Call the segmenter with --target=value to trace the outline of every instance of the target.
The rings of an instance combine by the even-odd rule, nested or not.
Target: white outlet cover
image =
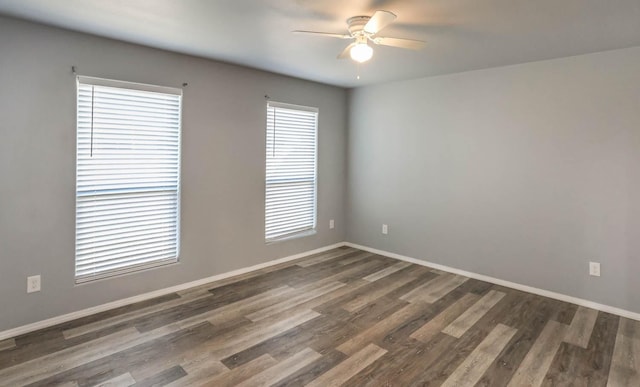
[[[382,226],[382,234],[386,234],[384,235],[388,234],[388,225],[384,224]]]
[[[601,273],[600,272],[600,263],[596,262],[589,262],[589,274],[592,276],[597,276],[599,277]]]
[[[330,229],[334,229],[335,226],[334,219],[331,219],[329,222],[329,227]]]
[[[41,278],[40,274],[35,276],[31,276],[27,277],[27,293],[39,292],[41,289]]]

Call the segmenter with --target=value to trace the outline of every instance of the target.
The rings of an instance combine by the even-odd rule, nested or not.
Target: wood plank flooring
[[[640,386],[640,322],[349,248],[341,248],[98,314],[0,342],[0,386],[305,386]]]

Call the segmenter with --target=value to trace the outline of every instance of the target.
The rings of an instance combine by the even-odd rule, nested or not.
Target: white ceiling
[[[349,87],[534,61],[640,45],[640,0],[317,0],[0,0],[0,13],[121,40],[224,61],[341,86]],[[337,55],[346,45],[348,41],[291,34],[294,29],[316,30],[342,33],[346,31],[346,18],[357,15],[369,15],[378,9],[390,10],[398,15],[397,21],[380,35],[425,40],[428,44],[425,50],[416,52],[377,46],[372,60],[360,67],[361,80],[356,79],[358,68],[351,60],[336,60]]]

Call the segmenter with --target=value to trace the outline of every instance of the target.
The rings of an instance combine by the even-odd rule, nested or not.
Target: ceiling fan
[[[374,44],[416,50],[424,49],[425,43],[424,41],[380,36],[376,35],[396,19],[396,15],[391,12],[382,10],[378,10],[371,17],[367,16],[358,16],[352,17],[347,20],[349,34],[344,34],[310,31],[305,31],[297,30],[292,32],[296,33],[343,39],[351,39],[355,41],[349,45],[338,55],[338,59],[344,59],[350,56],[355,61],[361,63],[368,61],[373,56],[373,49],[369,44],[370,41]]]

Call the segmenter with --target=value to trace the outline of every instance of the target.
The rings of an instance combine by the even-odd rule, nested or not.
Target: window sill
[[[75,286],[79,286],[121,277],[161,268],[179,264],[180,262],[179,258],[173,258],[171,259],[164,260],[134,267],[124,268],[122,270],[118,271],[107,272],[93,276],[77,277],[75,279]]]
[[[294,234],[287,235],[274,239],[269,239],[264,242],[268,245],[291,240],[311,236],[317,234],[317,231],[314,227],[314,229],[302,231]]]

